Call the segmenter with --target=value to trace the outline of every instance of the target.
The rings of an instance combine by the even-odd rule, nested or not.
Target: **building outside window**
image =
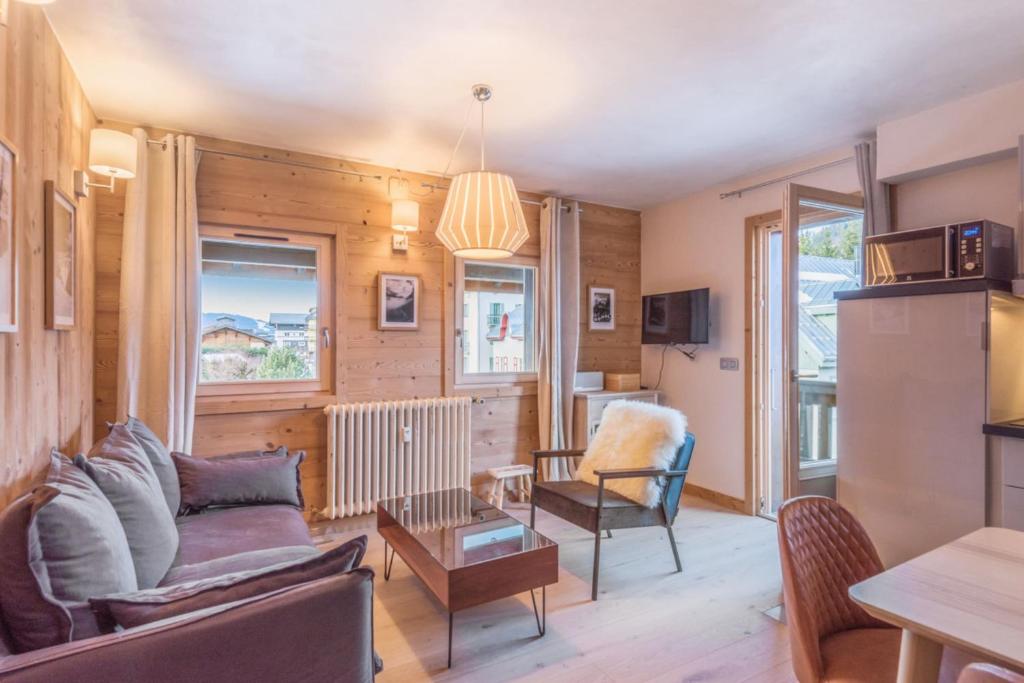
[[[537,347],[536,332],[536,286],[537,268],[534,262],[520,258],[506,260],[499,263],[458,260],[457,306],[460,302],[464,314],[457,334],[460,344],[457,354],[457,383],[499,383],[535,380]]]

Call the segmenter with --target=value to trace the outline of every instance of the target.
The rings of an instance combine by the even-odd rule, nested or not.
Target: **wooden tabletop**
[[[849,590],[850,597],[873,616],[940,643],[955,646],[1019,667],[1024,667],[1024,532],[1000,528],[983,528],[853,586]]]

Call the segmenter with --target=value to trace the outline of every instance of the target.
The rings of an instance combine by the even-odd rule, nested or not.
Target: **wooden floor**
[[[398,557],[389,583],[383,580],[383,541],[374,530],[373,516],[318,525],[314,529],[319,541],[332,544],[366,532],[370,540],[365,562],[378,570],[375,585],[375,646],[386,666],[378,681],[555,681],[612,681],[793,682],[786,628],[763,613],[781,603],[781,583],[774,522],[724,510],[702,500],[686,497],[674,527],[684,566],[683,574],[676,574],[666,534],[658,529],[625,530],[602,542],[601,593],[598,602],[589,601],[593,536],[539,510],[536,529],[559,544],[559,582],[547,590],[547,634],[538,638],[529,593],[456,613],[453,669],[446,670],[447,615]],[[512,503],[505,510],[527,522],[528,507]]]

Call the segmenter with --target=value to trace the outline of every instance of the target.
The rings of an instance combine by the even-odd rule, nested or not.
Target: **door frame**
[[[761,369],[764,354],[759,336],[759,323],[762,313],[760,301],[760,279],[763,266],[763,255],[761,247],[761,232],[770,226],[781,223],[783,217],[781,209],[745,218],[745,322],[745,420],[745,491],[744,510],[751,515],[759,515],[761,508],[760,496],[763,460],[759,456],[764,446],[763,421],[759,415],[763,403],[761,395],[763,373]]]
[[[783,303],[782,318],[784,342],[782,352],[782,375],[789,388],[785,392],[789,398],[782,403],[783,421],[786,426],[783,436],[783,459],[785,470],[783,499],[789,499],[799,493],[799,395],[798,381],[799,334],[793,334],[799,294],[799,241],[800,201],[806,200],[864,210],[863,195],[851,193],[844,193],[787,182],[784,188],[782,216],[783,240]]]

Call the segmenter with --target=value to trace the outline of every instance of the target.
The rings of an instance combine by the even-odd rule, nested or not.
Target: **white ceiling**
[[[872,131],[877,123],[1024,77],[1024,2],[1018,0],[529,0],[59,0],[46,10],[98,116],[302,151],[316,152],[418,171],[443,171],[465,116],[471,83],[488,82],[496,92],[487,109],[488,166],[512,173],[520,188],[632,207],[646,207],[772,165],[844,144]],[[451,171],[469,170],[478,159],[476,127],[471,129]]]

